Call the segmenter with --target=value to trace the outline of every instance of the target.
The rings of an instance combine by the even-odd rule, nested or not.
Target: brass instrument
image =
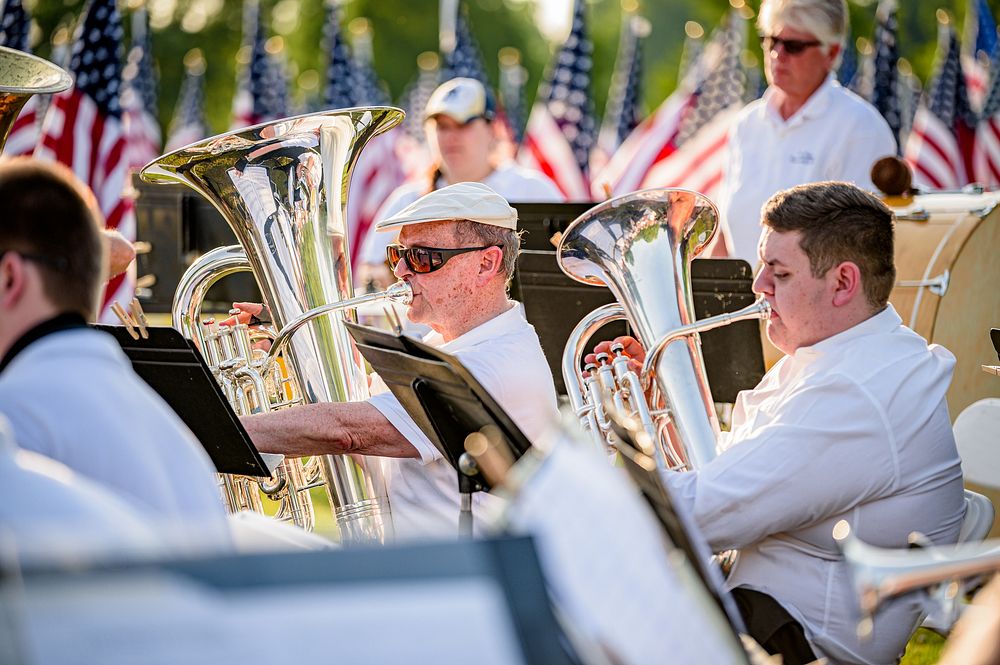
[[[603,405],[606,397],[617,411],[638,418],[656,451],[657,466],[661,468],[698,468],[715,457],[719,426],[705,371],[697,333],[742,320],[768,318],[771,309],[764,299],[739,311],[695,322],[690,275],[691,261],[708,245],[718,228],[718,210],[710,200],[695,192],[677,189],[641,190],[603,203],[584,213],[567,228],[560,240],[557,259],[564,273],[582,283],[610,288],[619,303],[599,307],[582,319],[569,337],[563,356],[562,370],[570,401],[581,423],[597,446],[604,449],[613,441],[613,431]],[[626,318],[648,353],[641,375],[629,370],[620,346],[612,346],[612,356],[599,354],[596,365],[587,365],[588,378],[581,377],[580,362],[592,334],[607,322]],[[643,395],[651,388],[650,403]]]
[[[866,544],[851,534],[846,521],[835,526],[834,534],[851,574],[858,597],[861,613],[860,632],[870,631],[872,616],[884,601],[899,595],[945,583],[937,602],[953,606],[959,600],[958,585],[949,583],[980,575],[1000,571],[1000,539],[916,549],[885,549]]]
[[[6,47],[0,47],[0,81],[5,81],[0,86],[0,152],[3,147],[17,117],[28,99],[35,94],[51,94],[63,91],[72,86],[72,79],[66,71],[52,63],[36,56]]]
[[[366,142],[399,123],[404,113],[394,108],[376,107],[329,111],[288,118],[219,135],[166,154],[143,168],[140,175],[149,182],[181,182],[203,195],[219,210],[237,237],[240,247],[219,248],[207,254],[189,270],[176,291],[174,317],[180,330],[202,343],[209,362],[225,367],[224,389],[241,408],[263,409],[297,402],[359,401],[368,397],[364,365],[342,323],[348,317],[352,291],[345,203],[352,170]],[[286,463],[270,490],[284,493],[290,507],[279,516],[309,526],[309,508],[299,503],[299,491],[314,484],[313,475],[323,479],[344,543],[385,542],[393,534],[387,496],[379,460],[357,455],[325,455],[312,458],[308,469]],[[236,332],[210,328],[207,336],[196,326],[201,302],[211,283],[227,274],[250,267],[279,332],[295,321],[302,326],[294,336],[286,335],[284,358],[289,361],[291,380],[281,376],[271,359],[255,358],[239,325]],[[259,508],[259,498],[234,492],[229,498],[238,507]],[[321,306],[332,315],[308,317],[307,313]]]

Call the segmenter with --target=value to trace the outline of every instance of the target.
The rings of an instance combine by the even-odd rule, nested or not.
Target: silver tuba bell
[[[363,363],[341,322],[354,315],[346,308],[352,294],[346,202],[352,169],[368,140],[400,123],[404,113],[395,108],[377,107],[322,112],[280,120],[213,137],[162,156],[142,169],[141,176],[149,182],[180,182],[200,193],[216,207],[234,231],[241,247],[223,248],[198,263],[183,279],[175,298],[175,319],[182,331],[204,343],[193,331],[203,295],[212,281],[232,271],[251,269],[278,331],[291,322],[309,318],[310,311],[339,302],[343,307],[327,307],[328,315],[314,317],[288,338],[284,357],[288,359],[296,393],[305,402],[357,401],[369,397]],[[344,543],[382,542],[392,537],[392,529],[386,489],[379,460],[356,455],[315,456],[314,470],[327,490]]]
[[[52,63],[39,57],[9,48],[0,46],[0,95],[0,153],[3,149],[12,126],[27,100],[34,94],[50,94],[60,92],[72,86],[72,79],[66,71]]]
[[[699,193],[678,189],[643,190],[607,201],[585,212],[566,229],[561,238],[556,258],[565,274],[582,283],[610,288],[618,303],[602,306],[583,318],[571,334],[564,351],[562,369],[569,398],[583,426],[602,449],[613,435],[604,403],[613,404],[616,411],[638,419],[649,438],[660,468],[696,468],[715,458],[719,426],[701,354],[699,332],[741,320],[768,317],[770,308],[763,300],[734,313],[695,322],[690,272],[691,262],[709,244],[718,227],[718,211],[711,201]],[[581,378],[580,363],[592,334],[607,322],[626,318],[647,351],[647,360],[640,376],[630,371],[619,349],[612,348],[615,356],[599,357],[597,366],[587,366],[588,378]],[[651,389],[650,404],[644,398],[645,389]]]

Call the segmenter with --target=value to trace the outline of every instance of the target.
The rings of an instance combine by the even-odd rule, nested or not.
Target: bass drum
[[[906,206],[894,206],[892,200],[886,201],[897,214],[895,243],[897,283],[889,298],[905,324],[932,343],[940,344],[952,352],[957,360],[952,384],[947,396],[952,421],[969,405],[982,398],[1000,394],[998,379],[982,371],[982,365],[996,365],[997,356],[990,339],[990,327],[1000,327],[1000,300],[997,291],[1000,277],[1000,191],[979,194],[937,193],[915,196]]]

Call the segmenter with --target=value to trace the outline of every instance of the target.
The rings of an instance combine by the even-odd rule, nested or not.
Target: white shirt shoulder
[[[512,161],[508,161],[498,166],[483,182],[510,202],[562,202],[566,199],[555,184],[544,174],[536,170],[525,167]]]

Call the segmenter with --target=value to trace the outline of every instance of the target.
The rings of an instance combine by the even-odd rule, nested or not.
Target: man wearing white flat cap
[[[509,201],[522,202],[561,202],[565,198],[554,183],[542,173],[519,165],[504,155],[499,139],[493,96],[478,80],[460,77],[443,82],[431,95],[424,109],[425,130],[432,163],[426,176],[410,180],[393,191],[377,213],[375,219],[390,219],[424,195],[452,183],[467,182],[481,182]],[[376,232],[369,232],[361,249],[359,276],[362,283],[370,279],[379,287],[385,286],[393,280],[385,266],[385,247],[389,238]]]
[[[517,213],[501,196],[482,183],[458,183],[428,194],[376,225],[377,231],[397,231],[396,242],[389,245],[386,255],[396,277],[412,286],[413,300],[407,311],[408,319],[432,328],[424,341],[458,357],[531,440],[536,440],[557,417],[554,384],[534,329],[525,319],[522,305],[506,297],[518,252]],[[458,527],[459,497],[455,472],[380,380],[373,377],[372,392],[383,391],[364,402],[311,404],[242,419],[259,450],[297,456],[347,453],[386,457],[389,498],[397,537],[455,536]],[[477,492],[474,500],[479,505],[497,498]]]

